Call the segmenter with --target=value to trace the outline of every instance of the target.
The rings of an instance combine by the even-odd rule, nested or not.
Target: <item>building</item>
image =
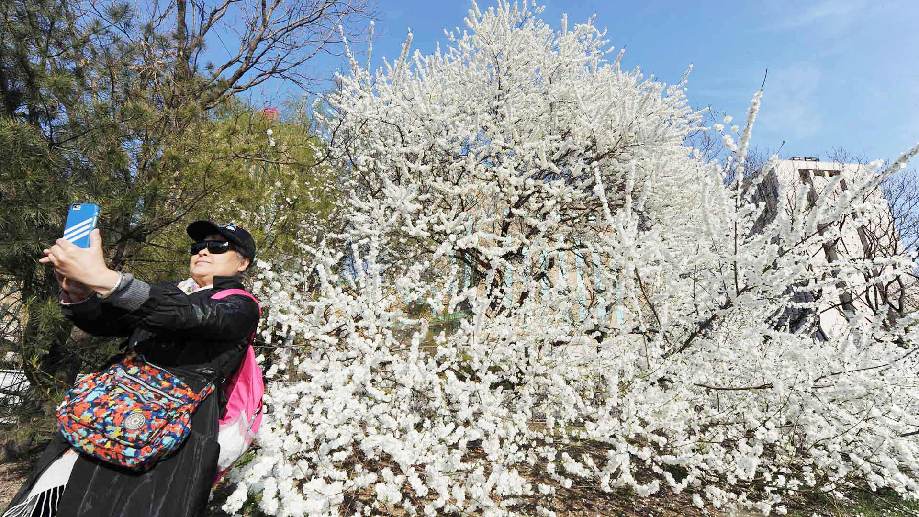
[[[878,268],[867,274],[848,274],[832,268],[832,264],[854,259],[873,259],[903,255],[894,218],[880,185],[865,190],[859,188],[875,173],[873,168],[863,164],[822,161],[815,157],[793,157],[777,161],[757,186],[755,196],[766,208],[757,224],[761,228],[776,217],[783,198],[789,202],[806,203],[806,212],[817,210],[829,213],[844,205],[848,213],[834,219],[841,221],[832,225],[817,225],[815,231],[826,239],[810,239],[815,243],[811,255],[815,265],[822,266],[838,278],[835,282],[810,293],[807,288],[793,295],[796,302],[816,304],[817,318],[813,318],[814,309],[791,308],[781,317],[781,323],[794,331],[811,330],[819,337],[826,338],[848,331],[852,322],[865,328],[909,311],[909,287],[913,284],[901,278],[894,281],[870,282],[883,277],[891,268]]]

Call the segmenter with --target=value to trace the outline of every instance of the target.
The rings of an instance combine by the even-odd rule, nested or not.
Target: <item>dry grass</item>
[[[31,461],[17,461],[0,463],[0,511],[4,510],[9,503],[20,488],[28,474],[31,466]]]

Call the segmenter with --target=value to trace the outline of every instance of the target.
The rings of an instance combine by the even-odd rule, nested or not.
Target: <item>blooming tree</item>
[[[875,212],[866,193],[918,151],[919,147],[889,167],[849,179],[847,191],[780,197],[767,222],[755,187],[760,178],[745,172],[747,151],[762,92],[753,99],[745,128],[734,133],[719,126],[731,155],[725,164],[709,162],[684,142],[703,120],[687,103],[683,83],[668,87],[610,60],[603,34],[589,22],[553,30],[534,7],[503,2],[484,12],[473,3],[464,30],[449,34],[448,46],[429,55],[410,54],[410,37],[400,57],[375,73],[353,61],[320,121],[335,159],[349,174],[346,232],[304,249],[302,269],[261,272],[256,288],[270,309],[264,335],[278,348],[265,401],[268,409],[257,456],[232,474],[237,486],[224,508],[234,513],[253,500],[268,515],[303,515],[402,511],[414,513],[551,514],[554,494],[575,484],[603,491],[631,490],[638,497],[661,493],[688,493],[697,506],[739,506],[782,512],[785,498],[806,490],[840,494],[855,482],[892,489],[907,497],[919,496],[919,447],[911,435],[919,426],[915,357],[919,323],[914,312],[892,318],[852,318],[846,332],[826,340],[807,325],[789,325],[789,311],[818,319],[819,299],[844,288],[853,292],[904,275],[914,266],[908,255],[815,262],[812,251],[839,236],[843,218],[858,224]]]

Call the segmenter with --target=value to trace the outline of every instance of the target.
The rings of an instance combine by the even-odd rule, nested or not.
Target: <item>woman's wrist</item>
[[[86,285],[93,291],[103,297],[112,293],[117,288],[120,283],[123,275],[119,272],[108,269],[94,276],[90,282],[86,282]]]

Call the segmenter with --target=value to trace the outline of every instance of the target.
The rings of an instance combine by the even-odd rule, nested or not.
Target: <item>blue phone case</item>
[[[90,248],[90,232],[95,229],[99,213],[99,209],[98,205],[91,203],[74,203],[69,208],[63,238],[82,248]]]

